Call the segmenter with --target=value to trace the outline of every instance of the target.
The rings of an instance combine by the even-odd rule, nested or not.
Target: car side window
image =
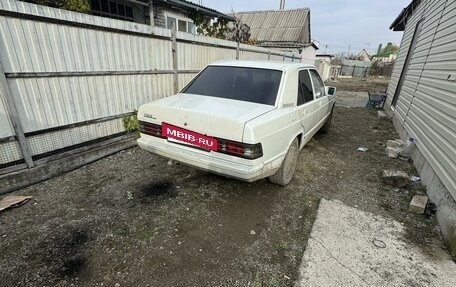
[[[312,85],[308,71],[309,70],[301,70],[303,71],[299,71],[298,82],[298,93],[297,106],[299,106],[305,103],[312,101],[314,98],[313,94]]]
[[[316,70],[310,70],[310,72],[312,80],[314,87],[315,98],[317,98],[317,99],[323,96],[325,96],[325,88],[324,84]]]

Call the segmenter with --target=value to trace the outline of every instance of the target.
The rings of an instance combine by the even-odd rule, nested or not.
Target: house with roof
[[[335,56],[331,54],[317,54],[316,57],[315,66],[320,75],[324,82],[331,78],[332,79],[336,79],[339,75],[341,69],[341,65],[333,64],[332,65],[331,61]]]
[[[189,1],[181,0],[90,0],[90,14],[144,24],[161,27],[170,28],[174,25],[178,31],[186,32],[196,34],[196,28],[190,16],[191,13],[197,12],[210,18],[221,18],[230,21],[234,20],[233,18],[215,10]]]
[[[371,61],[371,57],[368,52],[364,49],[363,49],[356,55],[358,56],[356,56],[359,61]]]
[[[454,41],[456,37],[456,1],[434,0],[414,0],[398,15],[389,28],[394,31],[403,31],[403,36],[399,51],[387,92],[388,96],[385,108],[392,116],[394,124],[402,139],[412,137],[416,139],[416,147],[412,155],[413,162],[427,190],[427,194],[431,202],[437,204],[437,218],[443,234],[449,246],[451,254],[456,257],[456,46]]]
[[[379,46],[376,54],[372,56],[372,61],[375,61],[385,63],[390,63],[397,59],[397,52],[391,42],[389,42],[385,48],[382,48],[382,44],[379,44]]]
[[[240,21],[250,27],[251,38],[255,40],[256,45],[269,48],[301,54],[302,62],[314,65],[316,58],[316,52],[319,48],[311,39],[310,11],[307,7],[302,9],[278,10],[255,11],[245,12],[240,12],[235,15]]]

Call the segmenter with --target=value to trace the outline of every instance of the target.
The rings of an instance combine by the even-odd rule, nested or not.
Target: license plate
[[[209,150],[217,151],[217,139],[203,135],[192,131],[175,126],[166,123],[162,123],[162,136],[167,137],[170,141],[174,140],[178,142],[181,142],[196,146],[204,149]]]

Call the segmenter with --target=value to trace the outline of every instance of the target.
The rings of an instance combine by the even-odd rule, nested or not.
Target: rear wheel
[[[293,176],[296,169],[297,161],[299,152],[298,139],[296,138],[291,144],[279,170],[273,175],[268,178],[270,182],[275,184],[284,186],[288,184],[291,180]]]

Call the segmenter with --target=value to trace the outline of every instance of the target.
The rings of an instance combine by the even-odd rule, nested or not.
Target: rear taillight
[[[263,156],[262,146],[261,143],[255,144],[247,144],[228,140],[217,138],[217,152],[248,159],[255,159],[259,158]],[[162,127],[163,126],[142,121],[139,121],[139,132],[145,134],[161,138],[168,138],[162,135]]]
[[[217,139],[217,152],[244,158],[249,159],[256,159],[262,157],[263,155],[261,143],[255,144],[248,144],[221,139]]]
[[[154,124],[142,121],[139,121],[139,129],[140,133],[162,138],[166,138],[162,135],[161,131],[162,131],[161,125]]]

